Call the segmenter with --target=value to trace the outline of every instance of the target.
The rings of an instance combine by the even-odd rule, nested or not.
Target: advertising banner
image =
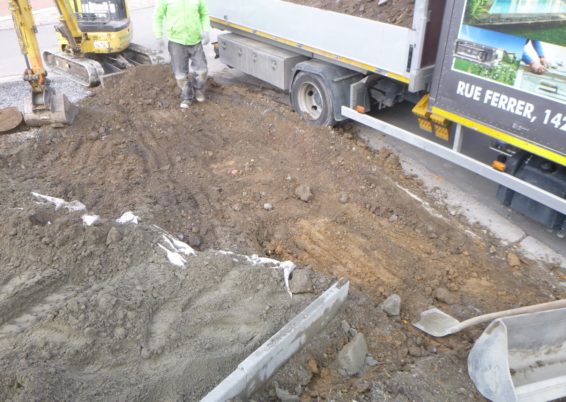
[[[447,39],[445,51],[437,66],[436,86],[431,93],[431,105],[509,134],[566,156],[566,0],[455,0],[449,32],[443,36]]]

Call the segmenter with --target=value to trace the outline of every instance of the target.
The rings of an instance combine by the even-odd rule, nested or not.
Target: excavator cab
[[[88,37],[82,41],[80,53],[101,54],[118,53],[127,49],[131,42],[133,34],[130,18],[128,12],[127,5],[125,0],[62,0],[68,1],[75,16],[80,31]],[[66,33],[56,28],[59,33],[58,39],[61,50],[66,51],[69,44]]]

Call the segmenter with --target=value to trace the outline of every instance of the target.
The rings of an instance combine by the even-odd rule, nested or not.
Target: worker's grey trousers
[[[182,91],[181,96],[183,100],[192,100],[195,94],[195,90],[203,90],[207,77],[208,69],[203,47],[201,42],[195,45],[183,45],[175,42],[169,41],[168,48],[171,58],[171,63],[173,72],[178,85]],[[191,67],[193,73],[189,74],[189,66]]]

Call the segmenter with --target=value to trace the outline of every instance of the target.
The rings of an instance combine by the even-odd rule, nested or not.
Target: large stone
[[[310,275],[308,271],[303,269],[293,270],[292,278],[290,282],[290,289],[293,294],[308,293],[313,293],[313,286],[312,281]]]
[[[441,287],[436,289],[434,296],[438,301],[445,303],[449,305],[456,304],[458,301],[458,297],[454,294],[445,288]]]
[[[391,294],[381,305],[381,309],[385,312],[390,316],[399,316],[400,314],[401,303],[401,299],[399,295],[395,294]]]
[[[509,252],[506,257],[508,265],[512,267],[518,267],[521,265],[521,261],[519,256],[516,254],[512,252]]]
[[[351,376],[360,372],[363,368],[368,350],[366,341],[364,336],[362,333],[358,333],[349,343],[345,345],[339,353],[337,360],[339,368]]]
[[[278,398],[279,398],[281,402],[299,402],[300,398],[298,396],[290,394],[289,392],[283,389],[277,387],[276,390],[276,394]]]
[[[106,245],[109,245],[121,241],[123,236],[122,235],[117,228],[113,227],[109,230],[106,241]]]
[[[299,185],[295,190],[295,195],[301,200],[305,202],[310,202],[313,198],[313,194],[310,187],[306,185]]]

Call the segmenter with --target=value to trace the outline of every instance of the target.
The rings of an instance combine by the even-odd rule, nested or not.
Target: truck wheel
[[[312,124],[324,126],[333,126],[336,122],[334,118],[332,98],[330,90],[321,78],[316,75],[304,72],[299,72],[293,82],[291,90],[291,95],[293,108],[301,115],[303,119]]]

